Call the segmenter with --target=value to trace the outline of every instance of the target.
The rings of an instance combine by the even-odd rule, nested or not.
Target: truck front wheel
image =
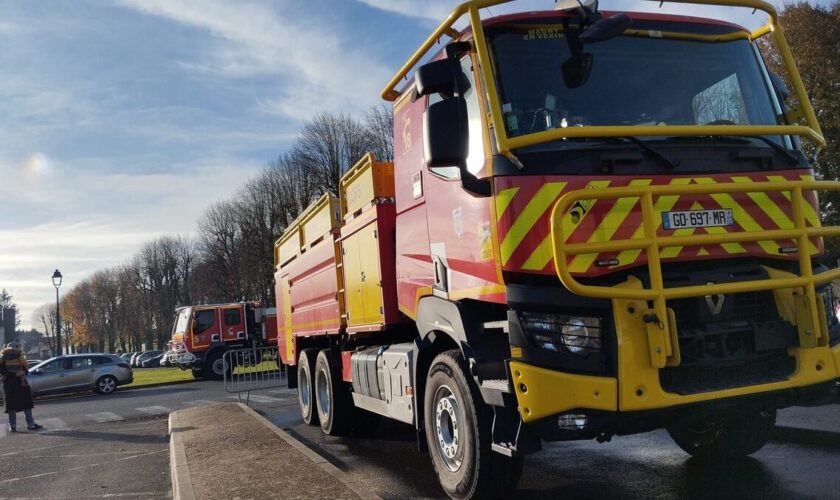
[[[231,373],[231,368],[228,363],[224,359],[224,351],[220,350],[216,350],[209,355],[206,360],[206,367],[203,369],[204,375],[214,380],[223,380],[227,371],[228,377]]]
[[[669,434],[677,445],[686,452],[699,459],[725,460],[749,455],[761,449],[768,441],[776,419],[776,410],[734,416],[714,422],[698,421],[677,424],[667,428]]]
[[[314,398],[315,394],[314,387],[314,370],[315,360],[317,353],[317,349],[305,349],[300,352],[297,366],[298,380],[298,386],[297,390],[301,415],[304,422],[310,425],[318,425],[319,421]]]
[[[517,485],[522,469],[522,457],[507,457],[492,451],[491,446],[492,415],[490,409],[484,403],[472,378],[467,376],[468,371],[458,349],[440,353],[433,361],[428,374],[424,400],[424,427],[430,453],[440,484],[451,498],[499,498],[508,496]]]
[[[341,435],[346,433],[350,426],[353,407],[351,395],[349,389],[342,380],[338,370],[329,362],[329,350],[325,349],[318,353],[315,368],[315,395],[319,421],[323,432],[329,435]]]

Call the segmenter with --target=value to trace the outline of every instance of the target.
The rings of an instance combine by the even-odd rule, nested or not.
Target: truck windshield
[[[178,312],[174,326],[173,330],[173,334],[183,334],[187,332],[187,331],[191,309],[187,308],[182,310]]]
[[[547,24],[543,22],[536,24],[509,24],[488,28],[487,33],[494,60],[501,103],[508,135],[514,137],[556,128],[577,126],[640,125],[704,125],[708,124],[769,125],[780,123],[759,55],[745,38],[723,42],[688,40],[668,33],[696,35],[730,33],[734,28],[686,23],[634,22],[634,35],[624,35],[600,43],[582,46],[576,43],[576,35],[559,24]],[[559,141],[551,147],[579,147],[582,141]],[[774,142],[782,144],[781,137],[770,137]]]

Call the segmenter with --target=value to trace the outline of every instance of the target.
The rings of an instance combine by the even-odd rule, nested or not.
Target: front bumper
[[[514,359],[509,363],[511,375],[521,417],[524,423],[535,422],[544,418],[570,412],[640,412],[671,409],[678,407],[761,394],[779,393],[826,385],[826,391],[830,390],[832,382],[840,376],[840,344],[832,348],[826,347],[793,349],[797,362],[797,369],[787,380],[686,395],[670,393],[662,389],[656,371],[647,366],[634,370],[624,367],[619,374],[626,373],[626,377],[597,376],[573,374],[534,366]],[[776,408],[797,404],[796,398],[787,398],[776,403]],[[649,371],[655,372],[650,376],[644,376]]]
[[[166,361],[171,366],[175,366],[184,369],[190,369],[197,366],[200,366],[204,358],[186,350],[174,349],[173,350],[167,351],[161,361],[162,366]]]

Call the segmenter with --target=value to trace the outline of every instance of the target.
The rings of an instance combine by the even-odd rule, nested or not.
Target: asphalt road
[[[36,401],[35,416],[48,430],[39,434],[0,435],[0,497],[53,498],[162,498],[170,493],[165,415],[174,410],[236,399],[235,395],[226,394],[219,382],[197,382],[173,386],[118,392],[109,396],[86,396]],[[837,498],[840,494],[840,448],[814,447],[788,442],[772,442],[754,456],[728,466],[700,464],[686,456],[663,431],[639,435],[613,438],[610,443],[580,442],[547,444],[542,452],[529,456],[516,498],[725,498]],[[443,498],[427,455],[418,451],[412,427],[385,421],[375,437],[336,438],[322,435],[319,428],[305,425],[299,419],[295,391],[277,388],[252,394],[250,405],[290,432],[347,473],[363,481],[383,498]]]

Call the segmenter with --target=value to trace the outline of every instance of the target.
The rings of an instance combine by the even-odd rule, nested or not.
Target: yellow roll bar
[[[453,25],[466,15],[470,23],[481,76],[489,105],[490,121],[499,153],[510,157],[514,149],[567,138],[587,137],[654,136],[695,136],[728,135],[762,136],[767,135],[797,135],[808,139],[819,148],[826,147],[824,137],[778,20],[775,6],[762,0],[652,0],[648,1],[752,8],[769,14],[769,23],[753,32],[733,35],[730,39],[745,38],[753,40],[771,32],[784,63],[807,125],[784,125],[768,126],[764,125],[640,126],[592,126],[561,128],[510,138],[507,134],[490,56],[480,16],[480,9],[511,2],[516,0],[472,0],[461,4],[439,25],[382,90],[381,98],[394,102],[401,94],[397,89],[398,85],[444,36],[457,37]],[[718,37],[717,41],[727,41],[730,37]]]
[[[563,195],[553,207],[551,215],[551,238],[556,272],[564,286],[574,293],[583,296],[607,299],[651,301],[657,319],[668,338],[669,323],[665,300],[691,297],[793,288],[804,290],[803,311],[810,332],[801,332],[812,336],[816,343],[824,334],[824,319],[820,319],[820,313],[823,309],[816,301],[816,286],[840,278],[840,268],[814,275],[811,262],[810,238],[840,235],[840,226],[808,227],[802,205],[808,203],[802,193],[821,191],[840,191],[840,181],[785,181],[774,182],[686,185],[630,186],[599,189],[578,189]],[[668,247],[695,246],[777,240],[795,239],[799,263],[799,275],[736,282],[672,287],[668,288],[664,285],[659,252]],[[730,193],[789,193],[791,202],[793,229],[751,231],[682,236],[659,236],[656,231],[660,226],[660,214],[654,209],[655,197],[678,195],[712,195]],[[639,238],[616,240],[598,243],[567,243],[561,220],[575,202],[583,200],[621,199],[628,198],[639,200],[641,204],[644,234]],[[567,268],[567,258],[577,255],[624,251],[622,250],[646,250],[650,288],[630,288],[607,286],[585,285],[578,281]]]

